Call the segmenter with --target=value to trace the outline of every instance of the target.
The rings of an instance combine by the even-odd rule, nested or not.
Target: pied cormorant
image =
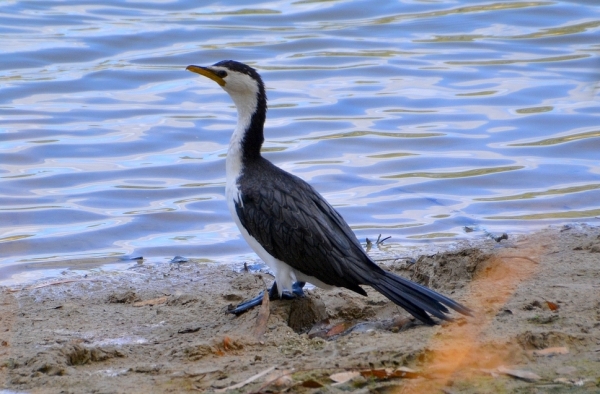
[[[307,182],[279,168],[261,156],[261,147],[264,141],[263,130],[267,108],[267,99],[263,82],[256,70],[240,62],[226,60],[207,67],[191,65],[186,69],[207,77],[219,84],[232,98],[237,108],[238,118],[236,127],[230,141],[226,159],[226,199],[232,217],[244,238],[250,246],[275,273],[275,281],[270,294],[282,296],[283,291],[301,293],[305,281],[322,288],[344,287],[364,296],[368,295],[360,285],[370,286],[426,324],[436,324],[430,315],[448,321],[448,307],[466,315],[471,315],[470,310],[462,305],[428,288],[384,270],[371,260],[342,216]],[[260,302],[261,298],[257,297],[253,301],[239,305],[233,312],[239,313]]]

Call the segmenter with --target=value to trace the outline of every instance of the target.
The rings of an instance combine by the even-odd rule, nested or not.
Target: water
[[[518,234],[551,224],[600,221],[600,5],[595,1],[395,1],[374,3],[370,1],[276,1],[248,5],[245,1],[215,2],[200,7],[196,1],[73,1],[8,1],[0,4],[0,282],[15,283],[100,263],[117,263],[120,256],[142,255],[154,262],[166,262],[177,254],[209,261],[237,262],[256,259],[229,217],[224,198],[224,157],[237,114],[230,99],[214,82],[185,71],[188,64],[209,65],[225,58],[251,63],[263,75],[270,99],[264,151],[267,158],[313,184],[345,217],[361,240],[389,235],[392,248],[484,236],[483,232]],[[473,226],[477,231],[465,234],[463,226]]]

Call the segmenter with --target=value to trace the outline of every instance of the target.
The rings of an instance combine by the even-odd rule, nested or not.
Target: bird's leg
[[[268,288],[269,299],[272,300],[279,298],[278,289],[276,281],[274,281],[273,284],[269,290]]]
[[[304,297],[305,295],[303,289],[304,285],[305,287],[306,282],[294,282],[292,286],[292,293],[297,297]]]
[[[264,294],[264,290],[256,297],[244,302],[238,304],[235,308],[229,309],[229,312],[237,315],[247,311],[254,307],[262,304]],[[292,292],[284,291],[282,294],[281,299],[293,299],[297,297],[304,297],[303,287],[305,286],[305,282],[295,282],[292,286]],[[272,286],[268,291],[270,301],[271,300],[280,299],[276,281]]]
[[[294,282],[292,285],[292,292],[285,290],[282,292],[281,299],[293,299],[299,297],[304,297],[303,287],[305,286],[306,282]],[[270,300],[274,300],[279,298],[276,281],[269,291]]]

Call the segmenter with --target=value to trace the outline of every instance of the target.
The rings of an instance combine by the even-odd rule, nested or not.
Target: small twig
[[[371,250],[372,246],[372,241],[368,238],[366,238],[366,251],[369,252]]]
[[[398,262],[400,260],[405,260],[407,261],[412,260],[411,264],[414,263],[415,258],[408,256],[388,256],[390,257],[374,258],[372,259],[373,261],[378,262],[386,262],[390,261],[394,263]]]
[[[252,382],[261,377],[274,370],[276,366],[273,366],[249,378],[244,381],[237,384],[220,389],[215,390],[215,392],[224,392],[228,390],[231,390],[240,388]]]
[[[68,283],[77,282],[92,282],[101,281],[98,279],[90,279],[83,278],[79,279],[67,279],[53,282],[36,285],[33,285],[26,288],[28,290],[36,289],[54,285],[64,284]]]
[[[283,377],[288,376],[295,372],[295,368],[292,368],[288,370],[266,382],[255,392],[252,393],[261,393],[264,389]]]
[[[253,335],[257,340],[261,338],[264,334],[266,330],[269,317],[270,313],[270,303],[268,291],[264,291],[263,296],[262,304],[259,311],[258,316],[257,314],[256,324],[253,331]]]
[[[496,236],[493,234],[484,229],[483,231],[485,235],[497,242],[499,243],[501,241],[506,239],[506,240],[508,239],[508,235],[507,233],[503,233],[499,236]]]
[[[376,242],[376,243],[378,246],[383,244],[383,242],[391,238],[391,236],[389,236],[385,238],[381,239],[381,234],[379,234],[378,238]]]
[[[383,242],[391,238],[391,236],[386,237],[382,239],[381,236],[381,234],[379,234],[379,235],[376,241],[375,240],[375,245],[379,247],[379,246],[383,245]],[[373,242],[368,238],[366,238],[366,247],[367,253],[372,248]]]

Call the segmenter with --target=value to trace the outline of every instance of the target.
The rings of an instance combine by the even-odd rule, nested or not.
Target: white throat
[[[242,142],[246,131],[250,124],[252,116],[256,108],[257,100],[256,94],[250,95],[240,95],[229,93],[235,103],[237,108],[238,116],[237,124],[234,132],[231,137],[226,159],[226,178],[227,180],[226,187],[228,198],[230,189],[235,189],[237,193],[236,181],[243,172],[242,164]]]
[[[242,145],[245,134],[251,123],[252,117],[257,108],[258,99],[257,94],[259,89],[257,83],[251,78],[244,74],[237,74],[230,73],[227,83],[223,88],[230,96],[234,102],[238,113],[237,125],[231,138],[226,158],[226,198],[231,215],[237,219],[237,214],[235,210],[235,202],[240,200],[238,181],[243,172],[243,154]]]

